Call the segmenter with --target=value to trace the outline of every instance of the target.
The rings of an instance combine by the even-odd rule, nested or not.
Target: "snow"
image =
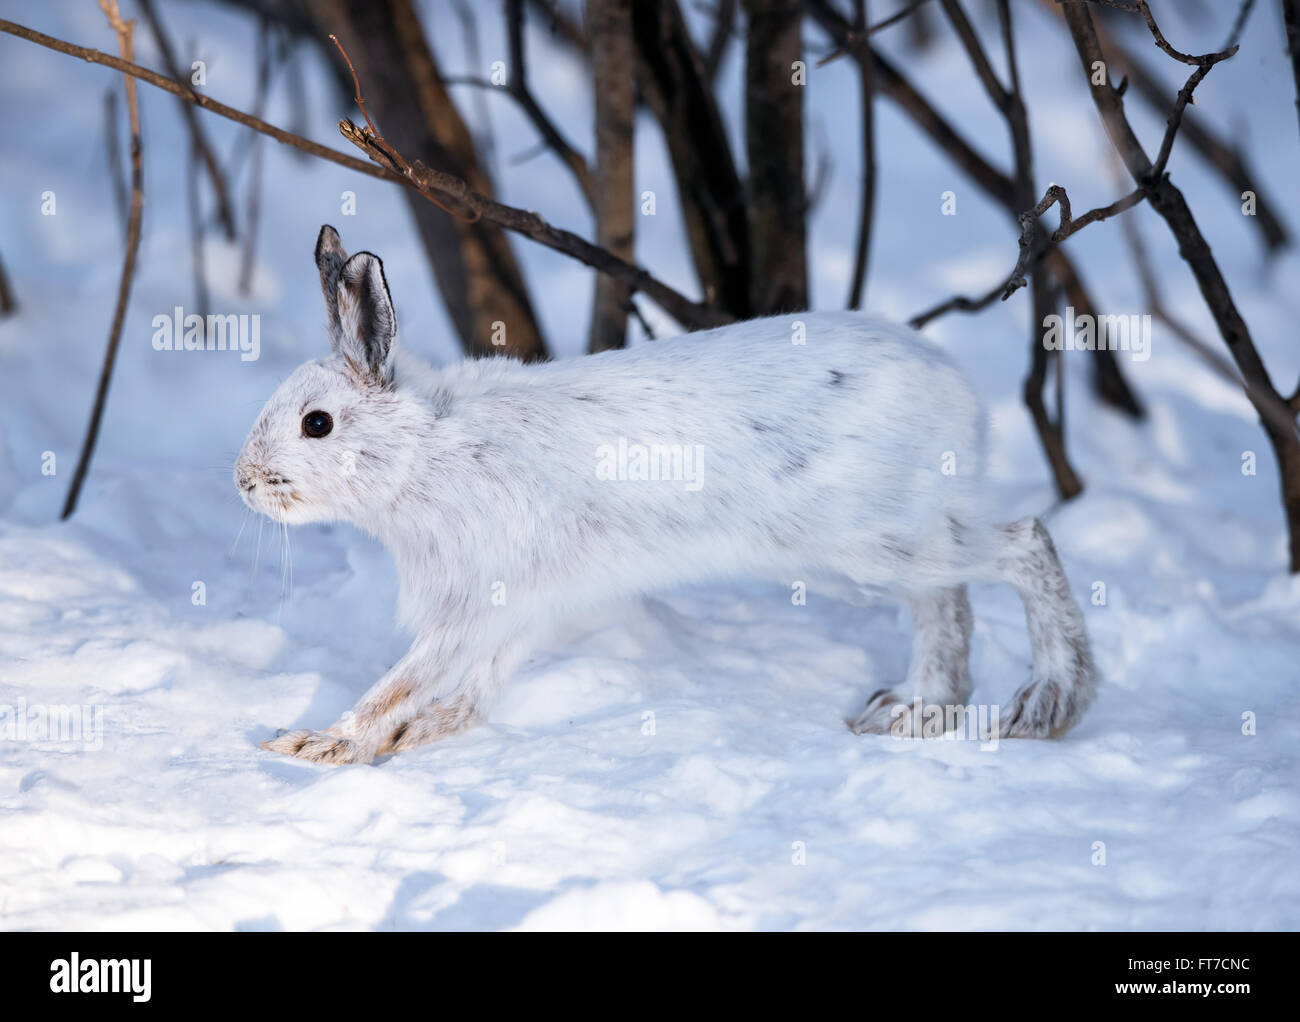
[[[403,201],[393,187],[267,144],[267,191],[253,297],[235,292],[237,252],[214,238],[207,247],[216,312],[262,314],[261,357],[153,351],[151,317],[193,303],[184,202],[185,132],[174,99],[142,86],[148,206],[138,275],[98,452],[76,518],[58,522],[102,356],[120,266],[121,238],[103,165],[101,100],[112,73],[2,37],[0,83],[11,122],[0,162],[0,249],[22,308],[0,328],[0,706],[97,707],[103,728],[79,741],[0,740],[0,925],[8,929],[985,929],[1294,929],[1299,922],[1297,751],[1300,744],[1300,582],[1287,576],[1276,468],[1247,402],[1156,325],[1152,358],[1124,364],[1152,412],[1143,426],[1098,407],[1086,388],[1083,355],[1069,357],[1069,445],[1088,491],[1048,519],[1091,631],[1105,684],[1084,724],[1060,742],[901,741],[851,735],[841,719],[905,669],[909,637],[904,613],[889,605],[862,609],[814,592],[798,607],[786,587],[753,582],[659,593],[574,623],[527,664],[482,728],[371,766],[318,767],[258,750],[276,727],[322,726],[336,718],[405,648],[392,626],[396,579],[386,552],[349,526],[304,527],[286,535],[245,518],[228,469],[264,397],[324,340],[311,245],[322,221],[384,257],[406,345],[439,362],[457,353]],[[882,189],[868,298],[871,311],[904,317],[959,289],[984,290],[1015,261],[1014,229],[885,102],[880,105]],[[994,475],[1007,518],[1049,509],[1053,492],[1019,395],[1028,316],[1024,295],[978,316],[951,315],[928,330],[967,367],[991,406]],[[1034,5],[1016,5],[1041,179],[1066,184],[1077,212],[1120,194],[1069,44]],[[1239,200],[1181,144],[1171,161],[1280,387],[1296,379],[1297,255],[1267,267]],[[1215,69],[1198,93],[1198,113],[1249,147],[1273,196],[1291,194],[1300,141],[1276,9],[1259,9],[1238,58]],[[812,229],[815,305],[836,308],[847,292],[856,210],[857,129],[851,68],[843,60],[810,73],[810,121],[835,169]],[[546,158],[512,164],[534,137],[505,96],[489,96],[503,198],[589,236],[591,225],[571,180]],[[212,95],[247,109],[254,89],[253,23],[220,5],[165,5],[173,38],[196,41]],[[1027,675],[1023,612],[1010,590],[974,590],[976,699],[1002,702]],[[997,164],[1007,165],[1006,133],[946,32],[936,53],[909,59],[912,76]],[[547,335],[562,355],[581,350],[592,277],[574,262],[516,242]],[[659,215],[639,221],[638,256],[676,286],[692,289],[665,155],[652,122],[639,126],[638,187],[657,190]],[[1107,313],[1145,311],[1118,228],[1098,224],[1068,242]],[[531,33],[533,86],[574,138],[586,143],[591,97],[541,30]],[[1136,209],[1172,307],[1210,340],[1215,331],[1162,223]],[[94,4],[2,5],[5,15],[63,39],[114,48]],[[331,125],[348,112],[313,54],[305,63],[311,137],[344,149]],[[1175,46],[1217,49],[1231,15],[1226,8],[1209,25],[1158,11]],[[457,21],[445,4],[424,5],[448,71],[465,70]],[[243,143],[238,127],[201,114],[222,154]],[[496,12],[484,12],[484,62],[505,56]],[[734,123],[740,67],[733,51],[722,85]],[[279,79],[267,117],[285,124],[293,114]],[[1160,119],[1134,113],[1142,137],[1158,138]],[[343,190],[356,191],[359,216],[338,215]],[[940,193],[956,192],[958,216],[940,216]],[[57,214],[41,215],[43,191],[57,194]],[[138,59],[159,64],[143,29]],[[1184,69],[1158,64],[1174,92]],[[1257,454],[1258,474],[1241,473],[1246,451]]]

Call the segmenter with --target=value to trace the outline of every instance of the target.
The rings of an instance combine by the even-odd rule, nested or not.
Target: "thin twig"
[[[406,180],[426,195],[434,193],[460,201],[487,220],[570,256],[626,284],[630,290],[643,292],[682,324],[697,329],[723,325],[734,321],[733,317],[715,307],[691,301],[654,278],[645,270],[565,230],[554,227],[537,214],[504,205],[490,198],[470,190],[464,181],[415,161]],[[371,134],[346,120],[338,123],[342,135],[377,162],[387,159],[387,151],[378,145]]]
[[[330,34],[329,39],[336,46],[346,63],[353,80],[355,91],[354,99],[366,122],[368,134],[375,150],[392,169],[399,172],[410,181],[413,169],[402,156],[387,143],[370,117],[365,105],[356,71],[350,58],[336,35]],[[438,198],[425,190],[416,188],[430,201],[446,212],[471,222],[476,221],[479,217],[478,212],[474,210],[468,215],[445,204]]]
[[[506,7],[511,70],[504,88],[477,75],[456,75],[443,78],[443,84],[449,86],[467,85],[476,88],[480,94],[503,91],[513,99],[533,125],[540,137],[540,142],[511,160],[516,166],[550,150],[572,174],[589,208],[595,209],[595,178],[586,158],[571,145],[551,120],[527,86],[527,68],[524,38],[522,0],[507,0]]]
[[[1287,402],[1245,379],[1231,361],[1198,336],[1181,320],[1169,312],[1165,304],[1139,228],[1133,218],[1123,218],[1121,226],[1132,255],[1144,293],[1145,303],[1153,317],[1166,325],[1177,338],[1204,360],[1217,375],[1244,391],[1258,412],[1280,430],[1296,432],[1296,410]]]
[[[930,0],[912,0],[906,7],[874,24],[864,29],[859,26],[850,34],[843,45],[838,46],[828,54],[820,59],[815,66],[819,68],[847,54],[872,35],[902,20]]]
[[[186,172],[186,193],[191,242],[191,260],[194,283],[196,312],[200,315],[206,315],[210,310],[210,303],[206,272],[205,249],[205,226],[202,215],[199,173],[201,158],[196,148],[191,142]]]
[[[1224,48],[1227,49],[1236,45],[1239,41],[1249,16],[1253,9],[1255,0],[1244,0],[1235,20]]]
[[[1297,112],[1300,116],[1300,0],[1281,0],[1285,33],[1287,44],[1287,50],[1292,66],[1293,78],[1295,83]]]
[[[1236,196],[1248,190],[1256,194],[1256,215],[1250,218],[1262,235],[1270,255],[1289,244],[1290,232],[1275,211],[1282,207],[1265,192],[1259,173],[1250,164],[1246,153],[1217,134],[1212,127],[1184,114],[1177,137],[1198,152],[1223,179]],[[1162,80],[1148,64],[1111,35],[1104,24],[1097,22],[1094,27],[1106,59],[1106,66],[1122,76],[1121,85],[1131,83],[1146,102],[1167,118],[1173,98]],[[1039,0],[1060,17],[1060,5],[1052,0]],[[1230,37],[1228,45],[1236,40]]]
[[[130,294],[141,233],[143,203],[143,167],[139,109],[134,78],[127,76],[126,91],[131,137],[132,197],[124,260],[113,319],[90,420],[70,489],[61,516],[65,520],[75,511],[99,432]],[[128,64],[133,61],[133,37],[134,21],[122,21],[116,0],[100,0],[100,4],[117,36],[123,62]]]
[[[994,287],[983,295],[975,298],[964,296],[954,296],[912,317],[908,322],[913,329],[920,329],[933,320],[951,311],[975,312],[983,309],[994,303],[1004,291],[1010,282],[1010,277]]]
[[[733,28],[737,5],[736,0],[720,0],[714,6],[714,24],[709,43],[703,54],[703,60],[705,77],[711,84],[715,82],[728,46],[734,34]]]
[[[1209,245],[1197,225],[1184,196],[1165,174],[1153,175],[1153,167],[1125,114],[1122,99],[1107,87],[1093,87],[1090,93],[1113,145],[1133,181],[1147,193],[1149,202],[1165,221],[1178,244],[1179,253],[1195,277],[1200,293],[1243,379],[1253,386],[1247,391],[1258,412],[1278,464],[1289,539],[1290,569],[1300,573],[1300,439],[1293,421],[1282,430],[1256,399],[1259,392],[1280,399]],[[1086,3],[1068,3],[1062,8],[1084,74],[1089,76],[1097,61],[1103,60],[1101,47]]]
[[[572,173],[589,206],[595,208],[595,185],[592,173],[585,158],[571,145],[547,115],[529,89],[527,82],[526,50],[524,43],[524,19],[523,0],[505,0],[510,65],[506,89],[522,108],[546,144]]]
[[[260,221],[260,199],[262,183],[263,153],[262,137],[254,133],[251,144],[251,161],[247,191],[247,206],[238,287],[241,295],[247,296],[251,294],[257,239]],[[256,114],[259,118],[265,113],[270,87],[272,52],[270,23],[264,21],[258,39],[259,52],[255,107]]]
[[[12,314],[17,308],[17,303],[12,291],[9,280],[4,267],[3,260],[0,258],[0,316]]]
[[[129,186],[126,171],[122,163],[116,100],[118,95],[112,88],[105,92],[105,139],[108,175],[113,192],[114,200],[124,238],[126,234],[129,216]]]
[[[1193,92],[1215,64],[1230,58],[1238,52],[1240,44],[1236,43],[1255,0],[1244,0],[1224,49],[1215,53],[1196,56],[1181,54],[1166,43],[1144,0],[1138,0],[1139,8],[1157,42],[1165,52],[1184,63],[1196,65],[1197,69],[1190,77],[1179,92],[1173,109],[1168,117],[1166,130],[1152,172],[1157,177],[1164,173],[1186,107],[1192,100]]]
[[[227,239],[232,240],[236,237],[235,224],[226,181],[219,164],[192,106],[182,102],[182,113],[188,128],[192,145],[200,158],[213,187],[217,205],[217,215]],[[189,87],[176,59],[169,39],[151,0],[138,0],[140,8],[149,24],[156,41],[166,70],[182,89]]]
[[[861,122],[862,182],[854,264],[848,308],[861,309],[865,291],[875,204],[877,173],[875,154],[874,87],[872,60],[868,59],[857,60],[859,81],[859,98]],[[855,29],[865,37],[864,27],[869,17],[866,0],[855,0]]]
[[[480,91],[475,98],[475,118],[477,129],[476,144],[482,159],[482,164],[491,177],[497,169],[497,160],[490,106],[484,93]],[[460,23],[469,66],[478,67],[483,65],[477,22],[474,11],[467,0],[453,0],[453,7]]]
[[[532,0],[533,5],[545,15],[550,24],[549,29],[552,35],[561,37],[573,48],[582,53],[588,52],[590,47],[589,39],[584,26],[568,17],[561,8],[557,0]]]
[[[1158,26],[1145,0],[1135,0],[1136,10],[1141,13],[1157,45],[1168,55],[1174,59],[1189,66],[1206,67],[1232,56],[1237,50],[1235,43],[1219,53],[1203,55],[1192,55],[1177,50],[1166,40]]]
[[[1064,187],[1053,184],[1049,186],[1042,199],[1032,209],[1020,214],[1021,236],[1019,240],[1020,254],[1015,267],[1008,280],[1001,300],[1006,301],[1017,290],[1026,285],[1025,274],[1030,266],[1038,263],[1048,246],[1034,246],[1035,229],[1041,216],[1055,204],[1059,206],[1060,220],[1057,230],[1050,235],[1050,244],[1058,244],[1090,224],[1130,209],[1145,198],[1144,190],[1139,188],[1106,206],[1094,208],[1075,220],[1071,218],[1071,210],[1068,196]]]
[[[629,296],[623,300],[622,305],[625,311],[635,318],[641,327],[647,339],[652,341],[657,339],[655,332],[633,299]]]

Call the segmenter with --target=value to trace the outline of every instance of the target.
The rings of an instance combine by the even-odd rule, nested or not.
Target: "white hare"
[[[895,593],[911,610],[915,629],[909,674],[900,687],[876,692],[851,726],[857,733],[895,734],[920,705],[960,706],[970,693],[968,658],[972,621],[964,582],[997,581],[1013,584],[1024,600],[1032,646],[1032,677],[999,716],[1002,737],[1054,737],[1077,722],[1095,692],[1095,673],[1083,623],[1047,532],[1036,518],[998,527],[983,512],[983,410],[961,373],[915,332],[850,313],[806,313],[762,319],[587,357],[537,364],[490,358],[435,371],[397,350],[395,315],[379,258],[363,252],[348,258],[333,227],[324,226],[316,246],[331,353],[299,367],[268,400],[235,465],[235,482],[250,508],[289,523],[344,519],[375,535],[391,550],[400,575],[400,618],[415,634],[410,651],[337,723],[323,730],[284,732],[263,747],[312,761],[362,762],[453,734],[481,718],[515,667],[563,618],[615,598],[694,581],[749,576],[816,586],[846,580],[863,591]]]

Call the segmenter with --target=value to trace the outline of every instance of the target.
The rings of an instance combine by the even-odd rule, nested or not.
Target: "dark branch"
[[[1004,301],[1026,284],[1024,275],[1031,266],[1037,264],[1046,250],[1046,246],[1034,244],[1036,227],[1041,216],[1055,204],[1059,206],[1060,218],[1058,228],[1050,237],[1051,244],[1058,244],[1090,224],[1130,209],[1145,198],[1145,192],[1140,188],[1108,205],[1092,209],[1076,220],[1072,220],[1069,199],[1064,187],[1051,184],[1042,198],[1034,207],[1020,215],[1021,232],[1019,257],[1002,295]]]
[[[143,192],[143,164],[140,120],[135,81],[129,77],[125,80],[131,137],[130,148],[132,192],[125,251],[114,314],[87,430],[61,516],[65,520],[73,514],[92,459],[106,404],[107,395],[119,346],[139,248],[144,201]],[[100,4],[117,36],[124,63],[130,63],[133,57],[133,21],[124,22],[121,18],[116,0],[100,0]]]
[[[865,291],[875,204],[877,173],[875,153],[874,82],[873,63],[870,59],[858,59],[859,97],[861,124],[862,181],[854,263],[848,308],[860,309]],[[864,39],[868,33],[864,28],[867,18],[866,0],[855,0],[855,29]]]
[[[554,124],[530,91],[527,82],[526,50],[524,44],[524,19],[523,0],[506,0],[506,12],[510,63],[507,88],[510,94],[520,105],[546,144],[572,173],[589,206],[594,208],[595,183],[586,160],[567,140]]]
[[[904,8],[865,29],[856,24],[852,31],[846,36],[845,41],[817,62],[817,67],[822,67],[848,53],[874,34],[899,22],[910,15],[920,7],[929,2],[929,0],[912,0]]]

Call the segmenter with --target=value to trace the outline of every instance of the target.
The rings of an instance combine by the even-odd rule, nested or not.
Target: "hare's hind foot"
[[[1003,548],[997,562],[998,578],[1018,589],[1025,608],[1033,655],[1032,681],[1017,691],[1009,705],[1000,711],[999,736],[1010,738],[1057,738],[1077,723],[1096,694],[1097,676],[1082,615],[1070,589],[1049,534],[1040,521],[1030,518],[1002,527]]]
[[[261,748],[308,761],[332,764],[370,763],[375,753],[360,743],[327,731],[295,730],[285,732],[272,739],[261,743]]]
[[[1017,691],[1008,707],[999,708],[998,735],[1002,738],[1055,738],[1067,732],[1082,715],[1088,703],[1085,684],[1076,683],[1065,685],[1050,681],[1028,683]]]
[[[973,619],[964,585],[908,589],[902,596],[912,612],[914,631],[912,657],[906,681],[896,689],[884,689],[872,694],[860,716],[846,722],[854,733],[917,737],[933,733],[937,713],[940,734],[954,717],[953,708],[960,707],[969,696],[971,688],[968,664]]]

